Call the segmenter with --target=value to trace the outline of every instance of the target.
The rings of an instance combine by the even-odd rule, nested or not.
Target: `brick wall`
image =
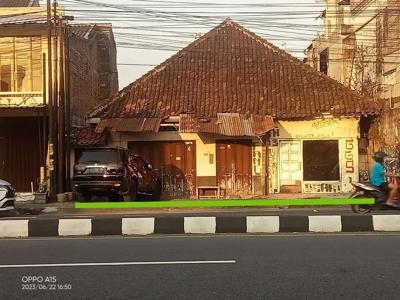
[[[118,78],[116,62],[116,52],[115,43],[112,34],[105,33],[104,30],[94,26],[87,38],[72,34],[69,41],[70,45],[70,64],[71,108],[71,119],[72,125],[84,125],[86,115],[93,107],[107,99],[113,94],[118,91]]]

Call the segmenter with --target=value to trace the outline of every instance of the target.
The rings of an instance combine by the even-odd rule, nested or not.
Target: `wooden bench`
[[[221,195],[221,187],[217,186],[198,186],[196,190],[197,199],[201,199],[201,198],[205,199],[209,199],[214,198],[220,199]],[[213,190],[217,193],[216,194],[212,196],[208,196],[204,195],[206,190]]]

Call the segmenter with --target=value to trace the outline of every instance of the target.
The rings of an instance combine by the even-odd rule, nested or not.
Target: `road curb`
[[[32,219],[22,220],[0,220],[0,238],[50,237],[93,236],[118,235],[116,236],[163,234],[207,234],[230,233],[279,233],[302,232],[328,233],[347,232],[400,232],[400,215],[364,215],[344,216],[336,215],[314,216],[254,216],[218,216],[212,217],[190,216],[136,217],[121,217],[61,218]]]

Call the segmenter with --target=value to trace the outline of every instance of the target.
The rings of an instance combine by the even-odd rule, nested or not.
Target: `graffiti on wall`
[[[313,122],[312,125],[313,128],[318,129],[334,126],[334,125],[339,123],[339,120],[337,119],[333,119],[333,118],[331,119],[324,119],[316,121]]]
[[[304,193],[340,193],[341,191],[341,184],[339,183],[304,183],[303,190]]]
[[[369,182],[370,178],[369,177],[369,171],[367,170],[360,170],[359,173],[359,178],[360,182]]]
[[[353,139],[346,139],[345,142],[345,168],[346,174],[352,174],[355,172],[354,157],[353,151],[354,147],[354,143]]]
[[[279,137],[280,135],[280,131],[279,127],[275,127],[272,131],[271,129],[271,137],[274,138]]]
[[[268,148],[269,163],[268,166],[268,179],[269,189],[270,193],[274,193],[278,192],[278,148],[277,146],[273,146]]]
[[[399,155],[395,152],[385,152],[389,155],[385,158],[384,163],[384,167],[387,173],[400,173],[400,166]]]

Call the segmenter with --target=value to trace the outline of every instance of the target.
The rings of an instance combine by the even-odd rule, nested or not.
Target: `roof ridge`
[[[273,50],[274,52],[294,61],[303,64],[303,62],[289,53],[273,44],[255,33],[248,29],[242,26],[238,23],[229,18],[228,18],[220,25],[224,24],[229,25],[238,30],[255,41],[261,44],[265,47]]]
[[[227,18],[221,23],[217,26],[213,28],[205,34],[201,36],[168,58],[151,70],[138,79],[127,86],[132,86],[136,84],[136,83],[140,84],[142,80],[144,81],[149,77],[154,74],[156,74],[160,71],[165,68],[167,64],[172,62],[174,58],[178,57],[190,48],[194,47],[204,41],[208,38],[220,28],[225,24],[227,24],[230,22],[234,22],[229,18]]]
[[[266,46],[276,51],[276,53],[281,55],[299,64],[305,69],[310,69],[321,77],[324,77],[329,80],[335,83],[345,87],[349,88],[349,92],[355,93],[359,96],[366,97],[358,91],[346,86],[335,79],[323,73],[316,70],[309,65],[304,63],[299,59],[293,56],[288,52],[276,46],[270,42],[261,37],[255,33],[237,23],[228,17],[223,23],[230,25],[239,30],[243,33],[247,35],[256,41],[261,43]]]
[[[346,113],[353,109],[369,111],[373,111],[376,103],[371,99],[341,84],[337,81],[319,72],[295,57],[235,22],[228,17],[221,23],[168,58],[138,79],[126,86],[107,100],[97,106],[89,115],[93,117],[112,118],[118,115],[124,117],[136,114],[157,115],[162,118],[165,114],[182,112],[186,103],[197,106],[197,101],[188,94],[189,84],[181,82],[185,87],[174,92],[174,83],[170,81],[161,83],[165,76],[179,81],[185,78],[189,80],[196,80],[194,76],[186,74],[182,68],[189,68],[191,74],[196,71],[195,67],[188,59],[198,59],[214,63],[210,56],[219,59],[216,63],[223,60],[225,53],[220,51],[228,49],[234,57],[243,62],[239,64],[239,68],[255,68],[251,63],[247,64],[247,54],[252,60],[256,51],[263,57],[262,62],[269,62],[273,65],[262,64],[263,68],[254,72],[259,72],[269,83],[262,82],[250,75],[250,84],[261,84],[258,91],[247,91],[268,102],[271,108],[262,108],[267,112],[286,117],[290,115],[305,116],[322,111],[328,111]],[[252,110],[249,106],[260,107],[265,104],[255,104],[254,99],[246,104],[241,102],[233,103],[229,109],[217,103],[213,112],[232,112],[239,111],[237,105],[243,105],[244,110]],[[146,91],[148,85],[154,88],[154,83],[160,90],[166,85],[171,89],[163,92],[171,93],[168,99],[157,94],[146,99],[147,92],[141,91],[142,86]],[[248,54],[243,53],[224,40],[231,37],[253,49]],[[195,87],[194,95],[206,101],[205,106],[211,105],[214,100],[210,98],[208,93],[215,93],[205,90],[201,95],[197,90],[204,87]],[[218,86],[225,91],[226,86],[221,76],[228,76],[228,73],[221,73],[211,81],[214,88]],[[299,101],[308,108],[297,114],[293,112],[298,109],[298,105],[292,101]],[[285,80],[296,85],[288,89],[280,82]],[[140,108],[145,103],[151,102],[158,100],[158,104]],[[199,114],[205,113],[210,108],[202,108],[199,103]],[[182,101],[174,107],[169,107],[173,101]],[[316,89],[314,84],[322,84],[325,88]],[[224,99],[231,95],[231,91],[227,90]],[[289,104],[282,105],[283,101],[291,101]],[[302,90],[302,86],[308,89],[307,93]],[[371,107],[371,109],[366,108],[367,101]],[[162,102],[167,108],[159,107]],[[339,95],[333,100],[332,95]],[[246,74],[238,73],[239,77]],[[226,66],[220,66],[222,71]],[[202,49],[205,53],[199,53]],[[237,84],[233,78],[233,84]],[[199,83],[204,79],[200,78]],[[179,75],[177,79],[174,75]],[[184,64],[181,68],[180,63]]]
[[[117,95],[122,95],[122,94],[140,84],[143,84],[153,76],[167,67],[168,64],[170,64],[186,50],[190,48],[194,47],[202,42],[214,32],[218,30],[223,25],[232,19],[228,18],[221,23],[217,26],[211,29],[211,30],[183,48],[159,64],[136,80],[126,86],[121,90],[115,93],[112,97],[111,101],[107,100],[95,107],[93,111],[89,113],[89,117],[96,115],[108,107],[115,102],[120,99]]]

